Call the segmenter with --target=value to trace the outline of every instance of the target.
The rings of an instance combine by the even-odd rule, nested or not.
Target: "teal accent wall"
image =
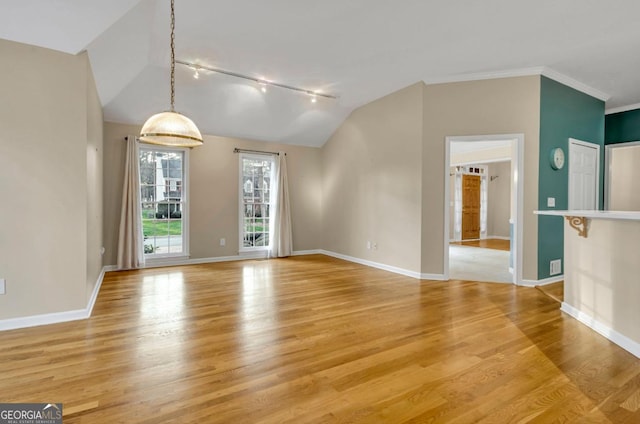
[[[568,209],[568,139],[573,138],[601,145],[599,209],[603,208],[604,160],[605,104],[600,100],[545,77],[541,77],[540,119],[539,190],[538,209],[543,210],[551,209],[564,210]],[[564,269],[563,247],[564,243],[564,223],[562,217],[538,216],[538,279],[549,278],[549,261],[561,258]],[[553,170],[550,165],[550,150],[555,147],[562,147],[566,156],[565,166],[560,170]],[[547,197],[556,198],[556,208],[547,208]]]
[[[605,144],[613,144],[634,141],[640,141],[640,109],[628,111],[607,115],[605,118]]]

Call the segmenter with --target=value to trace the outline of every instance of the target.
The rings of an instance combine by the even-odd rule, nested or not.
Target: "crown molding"
[[[537,75],[541,75],[544,68],[542,67],[533,67],[531,68],[525,68],[508,70],[477,73],[470,73],[453,75],[439,78],[435,78],[423,80],[426,85],[434,84],[451,83],[459,82],[483,80],[505,78],[528,76]]]
[[[541,75],[554,80],[558,82],[596,98],[605,102],[611,98],[610,95],[602,91],[596,89],[570,77],[563,74],[552,69],[544,66]]]
[[[637,104],[634,104],[607,109],[605,111],[605,115],[613,114],[633,110],[640,109],[640,103],[635,103]]]
[[[544,76],[569,87],[606,102],[611,96],[606,93],[589,86],[579,81],[545,66],[533,67],[491,72],[462,74],[447,77],[423,80],[425,84],[435,84],[481,80],[539,75]]]

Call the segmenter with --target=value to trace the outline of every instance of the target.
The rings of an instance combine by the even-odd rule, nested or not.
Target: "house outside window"
[[[144,253],[147,258],[157,258],[188,255],[187,230],[187,199],[185,194],[188,157],[188,153],[186,149],[152,147],[140,145],[140,173],[141,203]]]

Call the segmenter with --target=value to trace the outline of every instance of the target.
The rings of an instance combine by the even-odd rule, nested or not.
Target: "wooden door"
[[[461,236],[462,240],[475,239],[480,239],[480,197],[481,177],[473,175],[462,175],[462,231]]]

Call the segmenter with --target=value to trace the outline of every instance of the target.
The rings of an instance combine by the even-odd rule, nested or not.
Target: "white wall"
[[[640,239],[640,221],[631,221],[591,219],[587,238],[582,237],[565,222],[564,227],[564,257],[565,261],[564,272],[564,302],[585,316],[588,321],[594,320],[601,325],[605,326],[630,339],[640,347],[640,309],[638,305],[640,294],[638,252],[637,246]]]
[[[241,139],[204,135],[204,145],[190,150],[189,196],[190,200],[190,258],[212,258],[238,255],[239,246],[238,213],[239,156],[232,152],[236,148],[286,152],[292,217],[293,245],[294,250],[312,250],[321,248],[321,188],[322,182],[321,173],[320,148],[286,145]],[[104,228],[105,264],[116,264],[117,243],[124,172],[125,136],[139,134],[141,126],[105,122],[104,127],[105,163],[110,165],[104,167]],[[226,238],[226,246],[220,246],[220,238]]]
[[[488,237],[509,237],[510,233],[510,228],[509,223],[511,207],[511,161],[507,162],[488,163],[488,200],[487,223],[487,233]]]
[[[632,211],[640,211],[640,190],[636,184],[640,181],[640,144],[625,146],[608,146],[607,150],[608,162],[608,185],[607,190],[609,210]]]
[[[421,157],[422,113],[422,82],[403,89],[356,109],[345,121],[322,148],[323,180],[323,249],[333,252],[400,268],[414,272],[420,272]],[[367,249],[367,241],[377,244],[377,249]]]
[[[7,293],[0,296],[0,319],[14,318],[86,308],[89,290],[95,282],[91,282],[102,265],[96,248],[100,243],[101,216],[99,211],[101,174],[98,170],[101,160],[101,113],[86,54],[75,56],[0,39],[0,91],[2,95],[0,107],[0,196],[4,203],[0,231],[0,277],[7,279]]]
[[[428,85],[424,87],[424,114],[422,164],[422,273],[443,274],[444,262],[443,237],[444,213],[445,140],[449,136],[469,136],[503,134],[524,134],[524,175],[519,176],[524,181],[523,270],[523,279],[537,280],[537,267],[538,231],[537,218],[533,213],[538,204],[539,140],[540,125],[540,76],[522,77]]]
[[[511,161],[507,162],[501,162],[477,164],[479,166],[487,166],[487,238],[497,237],[502,238],[510,236],[510,228],[509,224],[511,204]],[[455,201],[455,176],[450,174],[455,174],[455,167],[451,167],[449,172],[450,176],[450,206],[449,235],[450,239],[454,239],[455,213],[454,203]],[[472,162],[469,166],[475,166]]]
[[[103,245],[103,230],[102,226],[103,218],[103,117],[102,108],[89,62],[87,61],[87,125],[86,160],[87,225],[87,244],[86,248],[87,260],[86,297],[88,302],[99,278],[103,266],[101,249]]]

